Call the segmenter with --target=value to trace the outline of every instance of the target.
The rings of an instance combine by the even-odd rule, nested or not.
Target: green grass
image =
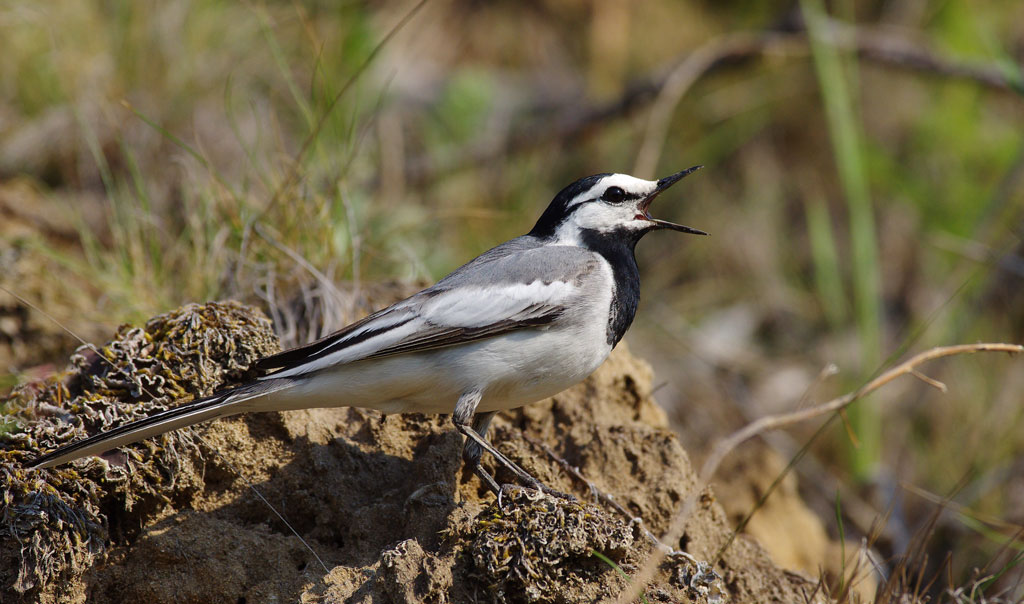
[[[881,280],[874,212],[865,163],[861,129],[855,106],[856,61],[843,58],[838,50],[829,42],[823,6],[817,0],[801,0],[801,9],[807,25],[814,64],[820,87],[836,166],[846,205],[849,224],[850,262],[854,313],[861,350],[861,375],[867,378],[879,370],[883,358],[882,339]],[[852,449],[852,467],[854,474],[863,480],[874,476],[881,457],[881,418],[869,398],[849,410],[850,420],[858,442]]]
[[[805,207],[811,254],[814,266],[815,287],[823,312],[831,329],[839,329],[846,324],[849,314],[849,307],[842,277],[843,273],[830,216],[826,202],[821,197],[806,199]]]
[[[245,293],[269,274],[295,275],[295,263],[276,246],[252,234],[252,224],[262,223],[275,238],[314,266],[329,267],[335,278],[360,274],[358,244],[376,251],[390,234],[378,231],[357,234],[347,222],[362,217],[360,227],[374,224],[368,197],[346,185],[347,170],[358,151],[357,127],[368,121],[379,103],[358,84],[381,41],[370,33],[369,11],[351,5],[319,16],[287,7],[230,8],[202,1],[167,25],[168,15],[124,4],[107,20],[97,6],[84,3],[67,12],[23,11],[18,33],[2,44],[11,56],[27,55],[33,58],[9,83],[20,110],[29,115],[55,110],[71,112],[76,131],[69,133],[100,178],[105,198],[106,233],[92,232],[97,221],[88,221],[72,206],[83,248],[81,255],[57,249],[46,251],[69,270],[89,277],[105,294],[114,322],[137,321],[188,300],[201,300]],[[75,59],[108,60],[114,67],[104,88],[116,91],[102,100],[105,112],[124,124],[112,140],[83,109],[90,94],[73,75],[83,68]],[[186,107],[218,115],[215,130],[185,135]],[[226,170],[222,156],[210,151],[211,140],[242,152]],[[81,31],[84,35],[54,42],[51,49],[43,42],[51,31]],[[159,104],[116,94],[118,89],[151,95],[167,93]],[[172,160],[155,171],[154,152]],[[227,283],[228,274],[248,276],[247,283]],[[148,39],[152,34],[169,40],[165,46]],[[128,139],[148,140],[142,149]],[[288,95],[277,96],[277,83]],[[264,57],[257,71],[255,57]]]
[[[603,554],[595,550],[591,550],[590,555],[599,559],[610,567],[624,579],[628,582],[630,581],[630,576],[615,562]],[[644,604],[649,604],[645,593],[641,592],[640,597],[640,601]]]

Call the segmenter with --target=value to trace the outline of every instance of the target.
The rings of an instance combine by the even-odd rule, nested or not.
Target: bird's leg
[[[480,466],[483,449],[476,441],[466,437],[462,455],[465,465],[475,473],[494,492],[501,498],[501,488],[492,476]],[[486,438],[486,433],[490,422],[497,412],[487,412],[474,415],[472,430],[482,437]]]
[[[478,430],[485,432],[495,412],[484,413],[470,426],[470,421],[473,417],[482,395],[476,390],[463,395],[457,403],[453,415],[453,421],[458,431],[467,438],[462,455],[465,461],[496,495],[501,496],[501,489],[493,478],[478,464],[484,450],[491,454],[498,463],[506,467],[525,485],[546,492],[553,492],[551,490],[501,453],[488,442]]]
[[[483,448],[472,439],[466,438],[465,445],[462,454],[463,459],[465,463],[469,468],[474,469],[478,466],[482,458]],[[481,437],[486,438],[488,428],[491,421],[498,412],[485,412],[476,414],[473,419],[472,428]]]

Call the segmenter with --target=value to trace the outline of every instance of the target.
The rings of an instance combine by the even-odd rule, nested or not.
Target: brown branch
[[[472,144],[452,159],[442,164],[435,163],[428,155],[421,156],[409,162],[406,167],[406,177],[409,183],[420,184],[431,181],[439,176],[473,165],[480,165],[557,141],[563,145],[583,139],[607,122],[629,116],[653,102],[670,81],[677,66],[636,81],[627,87],[623,94],[615,100],[597,104],[573,103],[561,108],[557,116],[537,120],[517,128],[506,139]],[[804,38],[798,34],[766,33],[757,34],[739,33],[716,38],[689,54],[700,56],[699,64],[695,66],[695,79],[728,64],[755,56],[776,45]]]
[[[923,352],[888,370],[856,390],[816,406],[788,413],[767,416],[753,422],[716,443],[700,472],[696,489],[683,501],[662,541],[669,543],[678,542],[687,521],[696,504],[698,494],[704,490],[724,457],[742,443],[759,434],[832,413],[838,413],[857,400],[886,385],[901,376],[914,374],[918,366],[932,360],[949,356],[982,352],[995,352],[1018,353],[1024,352],[1023,345],[999,343],[974,344],[939,347]],[[628,588],[620,594],[617,604],[626,604],[636,599],[640,589],[650,581],[663,558],[663,554],[656,549],[636,575]]]
[[[720,36],[687,53],[670,67],[632,84],[615,100],[599,104],[572,103],[553,117],[537,120],[519,127],[503,140],[481,142],[470,146],[448,161],[439,164],[424,154],[406,164],[406,177],[412,185],[427,183],[439,176],[471,166],[484,164],[554,142],[564,145],[584,138],[606,122],[626,117],[653,103],[661,104],[657,119],[652,118],[637,164],[639,170],[649,172],[660,147],[653,138],[665,136],[667,117],[693,84],[701,78],[720,69],[762,56],[805,57],[809,54],[806,33],[761,32],[755,33],[741,32]],[[941,55],[927,45],[891,28],[854,26],[829,19],[828,42],[855,53],[863,60],[884,66],[947,78],[971,81],[994,91],[1015,93],[1024,99],[1024,73],[1015,73],[992,65],[969,62]]]
[[[867,28],[853,27],[834,20],[830,23],[837,33],[836,44],[856,52],[861,59],[888,66],[938,76],[971,81],[987,88],[1001,92],[1009,92],[1024,96],[1024,72],[1018,67],[1016,74],[1004,68],[978,62],[970,62],[941,56],[926,45],[909,39],[885,27]]]

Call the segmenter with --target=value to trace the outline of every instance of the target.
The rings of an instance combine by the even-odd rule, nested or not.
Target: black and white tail
[[[253,405],[242,404],[285,389],[294,383],[290,379],[268,379],[249,383],[230,390],[220,392],[124,425],[65,446],[32,460],[28,465],[34,469],[50,468],[80,458],[98,454],[160,434],[214,419],[253,410]]]

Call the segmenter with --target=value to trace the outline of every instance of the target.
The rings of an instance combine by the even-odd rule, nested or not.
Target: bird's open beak
[[[642,201],[639,207],[645,219],[653,223],[656,228],[668,229],[686,233],[702,235],[709,235],[706,232],[690,227],[685,226],[654,218],[650,216],[648,209],[655,198],[662,192],[686,176],[702,168],[704,166],[695,166],[659,180],[656,189],[647,197]]]

